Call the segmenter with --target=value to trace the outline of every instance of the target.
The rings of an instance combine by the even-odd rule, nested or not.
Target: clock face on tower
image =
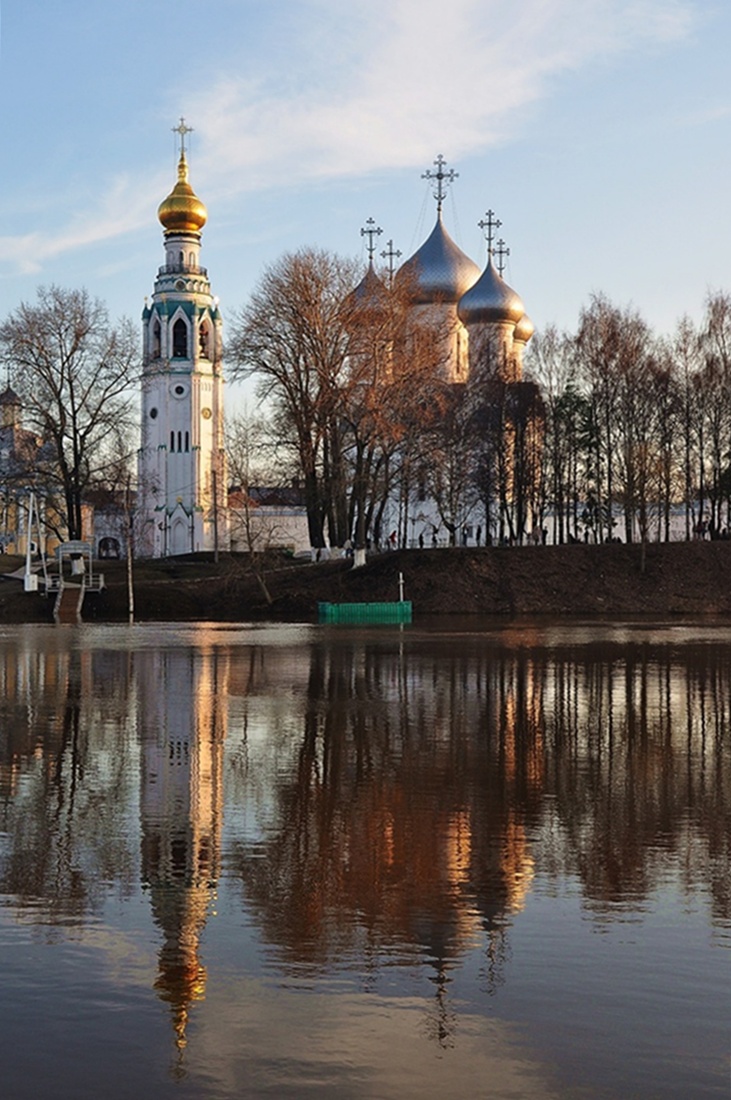
[[[212,412],[210,408],[204,406],[201,413],[202,417],[207,420],[211,418]]]

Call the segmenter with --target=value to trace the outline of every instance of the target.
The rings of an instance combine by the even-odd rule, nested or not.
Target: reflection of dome
[[[199,233],[207,220],[207,209],[194,192],[188,180],[188,167],[184,152],[182,151],[178,166],[178,180],[170,194],[163,200],[158,209],[158,217],[165,230],[166,235],[177,233]]]
[[[481,323],[494,323],[507,322],[515,324],[524,316],[525,311],[523,303],[517,293],[504,282],[497,270],[490,254],[486,268],[476,283],[460,299],[458,309],[459,318],[466,325]]]
[[[415,304],[450,303],[457,302],[475,282],[479,274],[479,268],[455,243],[446,231],[440,214],[433,231],[419,250],[402,265],[396,278],[408,286],[408,280],[413,279],[413,299]]]
[[[8,385],[4,391],[0,395],[0,406],[19,406],[22,404],[22,400],[14,390]]]

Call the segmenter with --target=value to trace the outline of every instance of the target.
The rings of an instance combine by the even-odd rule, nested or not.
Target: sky
[[[138,319],[164,255],[156,208],[175,183],[178,139],[172,130],[182,116],[191,128],[188,153],[191,184],[209,208],[201,255],[226,319],[245,303],[265,267],[287,252],[311,245],[367,259],[361,228],[371,216],[382,230],[378,253],[390,239],[405,259],[421,245],[433,226],[436,206],[424,173],[440,154],[457,174],[444,206],[445,225],[456,242],[482,267],[487,253],[479,223],[492,208],[510,252],[505,273],[539,331],[550,323],[572,331],[592,292],[603,292],[618,305],[634,305],[659,332],[671,333],[681,314],[700,320],[708,292],[731,289],[731,4],[724,0],[441,0],[126,0],[112,4],[81,0],[0,0],[0,211],[0,319],[46,284],[85,288],[106,302],[112,316]]]

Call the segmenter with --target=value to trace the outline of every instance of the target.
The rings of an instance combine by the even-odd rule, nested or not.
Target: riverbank
[[[415,617],[430,615],[547,616],[555,617],[731,615],[731,542],[648,544],[643,568],[641,547],[621,544],[399,551],[374,556],[363,569],[353,570],[348,560],[313,563],[273,557],[262,577],[271,601],[266,600],[262,584],[250,569],[247,556],[223,557],[218,564],[200,557],[140,563],[135,566],[135,620],[140,621],[316,621],[318,601],[398,600],[399,573],[404,577],[405,597],[413,602]],[[0,558],[0,623],[51,622],[52,602],[41,595],[23,593],[22,581],[6,575],[19,565],[19,559]],[[103,593],[86,597],[84,621],[126,621],[128,612],[125,562],[108,561],[99,564],[107,583]]]

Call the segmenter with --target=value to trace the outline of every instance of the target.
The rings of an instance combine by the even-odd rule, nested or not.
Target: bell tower
[[[229,548],[226,468],[223,437],[222,324],[217,302],[212,296],[206,268],[200,266],[201,231],[207,220],[207,209],[189,184],[185,137],[192,132],[182,118],[174,131],[181,137],[177,182],[157,211],[163,228],[165,261],[158,271],[152,298],[143,310],[142,436],[139,463],[138,495],[142,513],[142,529],[139,535],[140,551],[148,556],[159,557]]]

